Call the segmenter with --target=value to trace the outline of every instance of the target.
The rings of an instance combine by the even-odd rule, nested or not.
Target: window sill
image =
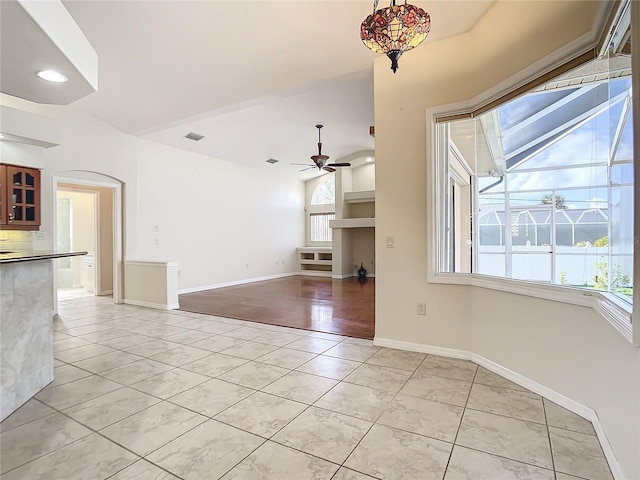
[[[555,285],[547,285],[529,281],[506,279],[475,274],[465,274],[439,273],[431,276],[428,281],[432,283],[466,285],[490,289],[581,306],[591,307],[608,321],[624,338],[633,343],[632,325],[631,321],[632,315],[632,306],[610,293]]]

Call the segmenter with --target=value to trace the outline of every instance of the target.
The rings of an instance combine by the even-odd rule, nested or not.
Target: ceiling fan
[[[324,170],[330,172],[335,172],[335,167],[348,167],[352,165],[346,162],[334,163],[326,163],[330,156],[322,155],[321,150],[322,146],[320,132],[324,125],[315,125],[318,130],[318,154],[310,157],[314,163],[313,165],[309,164],[291,163],[291,165],[298,165],[308,167],[300,170],[300,172],[308,170],[316,167],[320,170]]]

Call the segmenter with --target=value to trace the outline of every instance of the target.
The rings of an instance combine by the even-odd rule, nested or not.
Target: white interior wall
[[[124,303],[165,310],[179,309],[178,286],[178,262],[159,262],[125,261],[124,269],[127,280],[124,291]]]
[[[356,273],[361,264],[366,269],[369,276],[375,276],[375,228],[357,228],[352,231],[351,237],[352,247],[352,253],[351,262]],[[357,192],[375,190],[375,163],[366,163],[352,170],[352,191]],[[365,203],[355,203],[346,205],[348,212],[346,216],[354,218],[370,218],[375,217],[375,202],[367,202]]]
[[[0,156],[2,163],[19,165],[37,168],[43,168],[45,160],[44,155],[45,149],[41,147],[13,142],[7,141],[2,141],[0,144]]]
[[[304,185],[301,181],[285,179],[275,174],[269,175],[246,166],[176,149],[142,139],[139,143],[138,176],[138,218],[139,252],[135,260],[166,260],[179,262],[180,290],[295,272],[297,268],[295,249],[303,244],[304,208]]]
[[[352,228],[351,238],[352,252],[351,263],[354,269],[354,275],[362,264],[367,271],[368,276],[375,276],[375,228]]]
[[[123,217],[125,234],[123,247],[124,255],[135,255],[137,250],[136,209],[137,144],[138,138],[123,133],[99,120],[71,106],[41,105],[0,93],[0,104],[25,111],[53,118],[60,129],[60,146],[41,150],[43,159],[27,163],[28,158],[22,157],[26,161],[18,164],[43,167],[41,179],[41,214],[42,226],[33,246],[37,250],[48,250],[52,248],[53,242],[51,235],[54,216],[52,208],[52,175],[62,175],[67,178],[87,179],[91,176],[85,172],[95,172],[112,178],[122,182],[125,196]],[[25,151],[28,146],[6,142],[0,142],[3,155],[9,148]]]
[[[600,315],[590,308],[548,301],[480,288],[472,288],[473,321],[472,351],[593,409],[597,414],[609,441],[621,465],[626,471],[628,479],[640,478],[632,469],[637,466],[640,441],[640,370],[638,350],[634,348]]]
[[[123,133],[71,106],[40,105],[5,95],[0,95],[0,104],[54,118],[60,127],[61,145],[47,150],[39,157],[24,146],[0,142],[3,152],[17,150],[20,154],[11,154],[18,164],[42,167],[42,225],[39,239],[32,241],[36,250],[52,249],[52,176],[59,175],[65,178],[91,179],[93,172],[115,179],[123,184],[124,259],[178,261],[181,266],[180,289],[193,288],[290,273],[297,270],[295,248],[304,243],[304,183],[262,174],[250,168],[143,140]]]
[[[427,204],[431,181],[427,176],[427,165],[433,162],[427,136],[426,110],[438,106],[469,102],[573,41],[590,37],[598,2],[529,2],[497,2],[470,32],[450,39],[426,44],[404,55],[396,76],[389,69],[389,60],[381,56],[374,63],[376,147],[376,338],[471,351],[553,389],[567,397],[595,409],[626,478],[640,478],[640,430],[638,426],[640,359],[638,350],[622,339],[603,317],[586,308],[472,287],[427,283],[427,256],[433,236]],[[417,302],[427,302],[427,317],[416,316]],[[385,238],[394,236],[395,248],[387,248]]]
[[[352,191],[356,192],[363,191],[375,190],[375,163],[365,163],[365,164],[352,169]]]
[[[364,202],[360,203],[350,203],[345,205],[344,218],[375,218],[375,202]]]
[[[530,298],[526,304],[530,312],[542,311],[546,318],[542,321],[531,314],[522,319],[528,330],[540,329],[535,337],[514,336],[511,311],[519,311],[524,297],[467,287],[426,284],[427,225],[426,136],[425,108],[469,100],[588,31],[598,2],[498,2],[470,33],[439,42],[429,43],[403,56],[397,76],[391,73],[386,57],[375,61],[376,143],[377,263],[376,336],[467,350],[479,349],[478,353],[525,375],[530,374],[539,382],[596,409],[628,478],[640,478],[637,453],[639,448],[637,421],[639,363],[637,350],[613,338],[609,325],[596,314],[584,315],[585,309]],[[134,258],[147,253],[143,247],[154,246],[154,224],[162,225],[160,251],[174,259],[187,249],[206,248],[195,257],[222,270],[213,273],[212,282],[227,275],[239,276],[228,263],[237,264],[240,258],[221,264],[229,238],[226,225],[215,223],[206,228],[197,227],[211,212],[186,215],[199,221],[194,225],[179,219],[180,231],[171,222],[183,213],[177,205],[194,192],[202,206],[239,211],[245,200],[216,202],[221,196],[203,191],[204,181],[199,192],[187,184],[185,172],[194,173],[191,162],[200,166],[202,159],[160,147],[138,149],[140,142],[71,107],[40,106],[1,96],[1,103],[53,115],[61,124],[62,145],[45,151],[43,161],[31,159],[14,163],[43,167],[43,239],[36,241],[37,247],[51,247],[51,175],[56,172],[78,170],[96,171],[122,180],[125,186],[125,257]],[[149,180],[141,180],[146,195],[138,195],[138,175],[158,169],[153,156],[144,157],[139,168],[139,156],[159,154],[173,159],[171,172],[180,176],[175,186],[166,182],[167,171],[159,174],[164,189],[155,189]],[[248,245],[256,252],[268,252],[261,260],[282,252],[270,237],[265,247],[262,239],[247,235],[232,246],[239,251]],[[546,356],[547,336],[566,339],[560,346],[565,355]],[[148,192],[164,207],[169,200],[170,219],[160,223],[158,216],[163,214],[145,197]],[[194,265],[189,259],[183,281],[187,285],[210,281],[197,275],[190,277]],[[427,317],[416,317],[415,303],[427,301]],[[138,221],[138,203],[142,213],[156,215],[155,219]],[[230,229],[237,233],[256,233],[233,224]],[[395,249],[386,248],[385,238],[394,235]],[[631,421],[622,427],[616,416],[626,414]],[[521,42],[506,41],[516,32],[523,33]],[[256,271],[272,271],[251,259]],[[225,215],[225,219],[243,223],[241,216]],[[247,192],[244,182],[238,185],[238,194]],[[188,166],[177,173],[175,166],[184,162]],[[502,342],[486,340],[489,335],[502,338]],[[197,174],[213,170],[203,165]],[[301,186],[297,198],[301,206],[303,195]],[[622,381],[610,382],[611,372]],[[301,235],[292,242],[297,246],[303,241]],[[2,156],[11,148],[2,144]],[[167,166],[170,159],[164,158],[160,164]],[[619,409],[618,398],[626,399]],[[515,348],[503,349],[513,341]],[[584,370],[590,374],[587,386]],[[624,368],[612,370],[619,362]],[[574,377],[575,382],[559,382]],[[257,196],[247,194],[254,202]]]

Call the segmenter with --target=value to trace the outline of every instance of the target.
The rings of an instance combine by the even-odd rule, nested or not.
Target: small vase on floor
[[[366,280],[367,274],[367,270],[363,267],[363,263],[361,263],[361,265],[357,272],[359,281],[361,281]]]

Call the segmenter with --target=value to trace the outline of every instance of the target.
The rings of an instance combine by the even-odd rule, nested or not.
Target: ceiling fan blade
[[[315,166],[310,164],[295,163],[290,163],[290,165],[305,166]]]
[[[327,164],[327,166],[334,167],[350,167],[351,165],[350,163],[346,162],[340,162],[338,163],[333,163]]]
[[[300,170],[297,172],[303,172],[311,169],[315,169],[317,167],[313,166],[307,166],[309,167]]]
[[[336,171],[335,168],[331,168],[331,167],[326,166],[322,168],[324,169],[323,170],[327,171],[328,172],[334,172]]]

